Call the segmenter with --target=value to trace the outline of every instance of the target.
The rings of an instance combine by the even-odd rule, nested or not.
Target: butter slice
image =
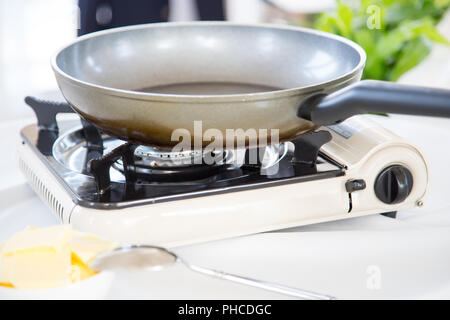
[[[86,279],[98,273],[98,272],[91,269],[88,266],[80,257],[78,257],[76,253],[72,252],[71,255],[71,282],[78,282]]]
[[[48,288],[53,287],[63,286],[71,283],[70,273],[71,271],[71,251],[68,243],[72,233],[71,226],[56,226],[45,228],[29,228],[16,234],[3,244],[0,253],[0,281],[12,284],[15,288],[22,289]]]
[[[73,232],[71,226],[67,225],[61,225],[57,226],[54,226],[42,228],[33,227],[29,227],[15,234],[0,247],[0,254],[2,257],[11,254],[19,252],[23,250],[27,251],[31,249],[42,248],[52,249],[56,251],[62,250],[67,244]]]
[[[31,227],[14,235],[7,241],[0,245],[0,286],[8,286],[20,289],[31,289],[60,287],[89,278],[98,272],[88,268],[88,263],[94,259],[101,252],[115,248],[116,244],[102,239],[94,235],[73,231],[70,225],[55,226],[43,228]]]
[[[69,245],[72,251],[86,264],[91,263],[94,258],[99,254],[105,251],[113,249],[119,246],[115,243],[104,240],[94,234],[90,234],[78,232],[74,232],[70,240]]]

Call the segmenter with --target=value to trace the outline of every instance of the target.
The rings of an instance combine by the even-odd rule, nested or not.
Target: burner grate
[[[30,106],[34,112],[37,118],[39,131],[38,138],[37,147],[44,155],[48,156],[52,155],[53,146],[59,135],[59,129],[56,118],[56,115],[62,113],[74,113],[73,109],[66,103],[47,101],[30,96],[25,97],[26,104]],[[103,141],[101,133],[94,125],[83,119],[81,121],[83,128],[84,137],[86,141],[86,147],[88,151],[85,162],[85,168],[87,168],[87,163],[92,159],[101,157],[103,153]]]

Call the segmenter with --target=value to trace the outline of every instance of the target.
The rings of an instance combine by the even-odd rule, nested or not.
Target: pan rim
[[[240,102],[269,100],[281,97],[286,97],[320,91],[325,88],[330,88],[357,77],[364,68],[367,56],[363,48],[356,43],[343,37],[326,32],[309,28],[295,26],[268,24],[270,23],[239,23],[224,21],[195,21],[191,22],[167,22],[143,24],[137,25],[114,28],[95,32],[79,37],[65,45],[56,52],[51,59],[51,65],[56,76],[75,85],[100,92],[107,95],[138,100],[150,101],[182,103],[207,103],[230,102]],[[58,66],[57,61],[58,56],[66,49],[78,43],[88,39],[112,33],[118,33],[126,31],[162,27],[216,26],[218,25],[240,27],[270,28],[272,29],[289,30],[311,34],[335,40],[347,45],[359,55],[359,62],[354,68],[338,77],[312,85],[269,91],[241,94],[219,95],[194,95],[166,94],[145,92],[109,87],[78,79],[66,73]]]

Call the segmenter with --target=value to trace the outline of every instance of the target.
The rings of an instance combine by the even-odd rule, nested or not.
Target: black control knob
[[[411,192],[413,185],[413,178],[411,173],[406,167],[399,165],[394,165],[386,168],[379,174],[375,181],[374,187],[377,198],[381,201],[387,204],[395,204],[399,203],[403,201],[408,197]]]

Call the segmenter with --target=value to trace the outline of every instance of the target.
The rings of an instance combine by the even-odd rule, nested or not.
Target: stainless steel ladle
[[[176,263],[180,263],[192,270],[209,276],[230,281],[241,284],[267,290],[281,294],[292,296],[298,298],[314,300],[331,300],[336,298],[331,296],[308,291],[268,282],[231,274],[207,268],[196,266],[189,263],[182,259],[174,253],[169,251],[165,248],[147,245],[131,245],[116,248],[98,255],[94,261],[89,265],[92,269],[100,271],[109,270],[159,270]]]

